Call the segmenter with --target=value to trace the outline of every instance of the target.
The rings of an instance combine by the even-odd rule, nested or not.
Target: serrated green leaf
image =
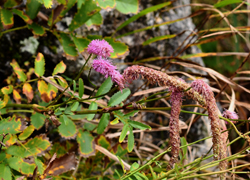
[[[19,172],[28,176],[32,176],[35,168],[37,166],[34,163],[30,164],[26,162],[24,162],[24,160],[19,157],[9,157],[11,158],[7,159],[8,162],[10,167],[13,169],[14,169]]]
[[[31,20],[29,16],[24,13],[23,11],[16,9],[12,9],[12,12],[16,14],[22,18],[27,24],[32,24],[33,21]]]
[[[129,124],[135,128],[137,128],[143,130],[147,129],[151,130],[151,127],[142,123],[141,123],[137,121],[128,121]]]
[[[139,7],[138,0],[116,0],[116,9],[122,13],[125,14],[134,13],[135,15],[138,11]]]
[[[4,94],[8,94],[12,93],[13,89],[13,85],[9,85],[4,87],[1,89],[2,94],[3,93]]]
[[[25,140],[26,139],[34,132],[35,128],[33,125],[28,126],[21,134],[20,134],[18,138],[21,140]]]
[[[163,40],[170,39],[176,37],[176,34],[170,34],[172,35],[167,35],[155,37],[147,40],[145,42],[144,41],[142,45],[144,45],[142,46],[148,45],[155,42]]]
[[[76,126],[75,125],[73,121],[71,120],[66,116],[66,118],[63,118],[63,116],[60,116],[60,120],[61,124],[58,128],[58,130],[60,134],[63,138],[70,139],[75,138],[75,136],[77,132]]]
[[[79,38],[72,35],[71,36],[77,48],[80,53],[84,52],[84,51],[88,46],[88,45],[90,42],[90,40],[86,38]]]
[[[38,169],[39,174],[43,174],[45,169],[45,166],[42,162],[42,161],[37,158],[34,159],[36,165]]]
[[[72,142],[68,141],[63,141],[65,142],[56,142],[54,143],[52,148],[49,152],[52,156],[55,152],[56,153],[58,158],[61,157],[67,153],[74,145]]]
[[[1,20],[2,24],[5,29],[9,29],[13,26],[14,22],[13,20],[13,16],[12,12],[6,9],[1,9]]]
[[[60,34],[60,35],[63,48],[64,51],[66,55],[70,58],[76,57],[78,54],[76,50],[75,44],[74,43],[67,34],[63,33]]]
[[[124,141],[122,140],[124,140],[126,136],[128,131],[129,131],[129,125],[127,124],[125,124],[122,130],[121,134],[119,138],[119,141],[120,143]]]
[[[11,63],[10,64],[13,68],[15,73],[20,81],[22,81],[22,82],[26,81],[27,77],[26,75],[22,70],[17,62],[13,59]]]
[[[98,106],[96,102],[93,101],[93,103],[92,101],[89,107],[89,110],[97,110]],[[94,117],[96,115],[94,114],[88,114],[87,116],[87,120],[91,121]]]
[[[31,118],[31,123],[37,130],[41,128],[44,124],[45,122],[46,116],[40,113],[36,113],[32,115]]]
[[[102,84],[98,90],[96,94],[96,96],[99,96],[105,94],[110,91],[111,87],[112,87],[113,83],[111,79],[111,77],[108,77]],[[100,99],[103,97],[100,97],[96,99]]]
[[[80,77],[78,81],[79,85],[79,89],[78,87],[79,92],[80,93],[78,93],[80,98],[82,98],[82,97],[84,93],[84,84],[82,79]]]
[[[83,128],[89,131],[93,131],[97,126],[96,124],[88,123],[84,123],[84,124]]]
[[[145,15],[151,12],[155,11],[171,4],[170,0],[169,2],[161,3],[163,4],[158,4],[154,6],[152,6],[143,10],[137,14],[133,16],[123,23],[117,28],[116,27],[116,31],[118,31],[132,22],[136,20],[140,17]]]
[[[115,0],[98,0],[96,1],[98,5],[99,6],[103,9],[105,9],[114,8],[115,4]]]
[[[45,61],[44,57],[42,53],[38,53],[36,58],[35,61],[35,74],[39,77],[43,76],[45,71]]]
[[[128,144],[127,148],[129,153],[130,152],[133,150],[134,146],[134,139],[133,128],[131,127],[129,127],[128,143]]]
[[[57,64],[53,71],[52,75],[54,76],[56,74],[60,73],[64,73],[66,69],[66,66],[62,60],[61,62]]]
[[[77,136],[77,141],[79,145],[79,151],[80,155],[84,157],[88,157],[95,154],[94,139],[94,137],[87,131],[85,131],[79,130],[79,132]]]
[[[93,25],[101,25],[103,21],[102,14],[101,16],[100,12],[97,13],[87,20],[85,24],[89,27]]]
[[[0,175],[0,179],[3,180],[12,180],[11,172],[9,166],[7,166],[4,164],[0,164],[0,170],[1,168]]]
[[[28,25],[28,27],[32,32],[33,34],[39,36],[43,36],[45,34],[45,30],[44,27],[41,26],[33,22],[32,24]]]
[[[97,7],[96,3],[94,1],[90,0],[86,0],[85,3],[86,4],[83,4],[74,17],[74,18],[69,26],[69,30],[72,31],[81,26],[82,25],[95,14],[99,12],[102,9],[99,7]]]
[[[113,47],[114,51],[115,52],[111,53],[111,58],[118,58],[127,56],[129,52],[129,49],[127,45],[126,44],[119,41],[117,41],[114,39],[110,37],[105,37],[104,39]]]
[[[98,134],[102,134],[107,126],[108,126],[110,117],[110,114],[108,113],[104,113],[101,118],[97,128],[97,132]]]
[[[214,7],[218,8],[226,6],[231,4],[240,3],[243,1],[241,0],[224,0],[222,1],[217,2],[219,3],[214,4]]]
[[[104,135],[100,135],[96,140],[98,145],[99,145],[105,148],[106,149],[110,149],[111,145],[109,141]]]
[[[32,19],[34,19],[37,15],[39,11],[42,4],[35,0],[36,1],[32,0],[27,0],[26,7],[26,14]]]
[[[120,91],[114,94],[110,99],[108,103],[108,106],[113,106],[117,105],[127,98],[130,94],[131,93],[130,89],[126,88],[127,89],[123,89],[122,92]]]
[[[25,129],[24,123],[23,123],[21,118],[20,117],[16,118],[16,116],[12,116],[14,117],[9,117],[5,119],[2,119],[0,122],[0,134],[6,134],[8,133],[12,134],[16,134],[20,132]]]

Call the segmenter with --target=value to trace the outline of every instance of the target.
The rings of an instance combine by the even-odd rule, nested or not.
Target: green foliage
[[[131,92],[130,93],[130,89],[127,88],[114,94],[110,99],[108,103],[108,106],[113,106],[117,105],[123,101],[129,96]]]

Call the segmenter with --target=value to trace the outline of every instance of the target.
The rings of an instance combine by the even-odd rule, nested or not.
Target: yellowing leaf
[[[8,104],[9,97],[6,93],[4,96],[4,99],[0,101],[0,109],[1,109],[6,106],[7,102]]]
[[[44,57],[42,53],[38,53],[38,54],[35,60],[35,74],[39,77],[44,75],[45,69],[45,61]]]
[[[1,20],[2,24],[5,29],[9,29],[13,26],[14,22],[13,20],[13,16],[12,12],[6,9],[1,9]]]
[[[13,90],[13,86],[12,85],[8,85],[8,86],[2,88],[1,90],[3,94],[10,94]]]
[[[53,73],[51,74],[54,75],[60,73],[64,73],[66,69],[66,66],[62,60],[60,63],[58,63],[54,69]]]
[[[14,89],[13,92],[13,97],[17,104],[21,104],[21,97],[18,91]]]
[[[23,94],[25,94],[28,99],[29,104],[32,100],[34,96],[33,90],[30,84],[26,82],[25,84],[24,82],[23,89]]]
[[[13,67],[14,71],[16,74],[18,78],[19,79],[21,79],[19,80],[23,82],[26,81],[27,77],[20,67],[18,63],[17,63],[13,58],[12,63],[9,64]]]
[[[41,80],[39,80],[37,86],[38,84],[38,89],[41,95],[41,99],[45,102],[47,102],[47,103],[51,100],[47,92],[48,92],[48,86],[45,81]]]

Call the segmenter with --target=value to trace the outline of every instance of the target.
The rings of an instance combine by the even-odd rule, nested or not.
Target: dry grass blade
[[[160,92],[158,91],[166,90],[167,89],[167,85],[166,87],[158,87],[145,90],[134,93],[133,96],[139,96],[151,93]]]
[[[230,105],[228,109],[228,110],[233,111],[235,110],[235,99],[236,101],[235,97],[235,93],[232,87],[230,86],[232,93],[230,104]]]
[[[106,149],[98,145],[95,145],[95,149],[101,152],[102,153],[115,161],[120,164],[120,162],[118,158],[116,157],[118,156],[116,156],[110,152]],[[121,160],[123,164],[125,169],[127,170],[131,170],[130,169],[131,166],[122,160]]]

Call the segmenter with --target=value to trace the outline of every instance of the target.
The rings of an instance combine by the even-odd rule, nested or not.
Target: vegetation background
[[[241,0],[201,1],[175,0],[171,1],[125,0],[25,0],[5,0],[0,2],[0,98],[0,179],[121,179],[216,179],[220,178],[235,179],[250,179],[249,148],[249,122],[250,112],[249,95],[250,65],[249,58],[250,2]],[[93,39],[104,39],[115,49],[109,59],[117,67],[121,74],[128,67],[135,65],[145,66],[185,80],[188,84],[197,79],[203,79],[212,87],[219,110],[227,109],[237,112],[239,120],[231,120],[221,117],[221,121],[227,122],[228,139],[227,170],[221,171],[218,167],[220,160],[213,160],[210,120],[207,118],[206,109],[187,97],[183,97],[179,125],[181,148],[178,162],[169,169],[171,154],[169,134],[171,130],[169,123],[171,107],[171,91],[166,87],[160,87],[156,84],[150,84],[147,78],[134,81],[121,91],[112,80],[93,70],[91,66],[95,56],[88,54],[87,47]],[[226,173],[226,177],[220,177],[222,173]]]

